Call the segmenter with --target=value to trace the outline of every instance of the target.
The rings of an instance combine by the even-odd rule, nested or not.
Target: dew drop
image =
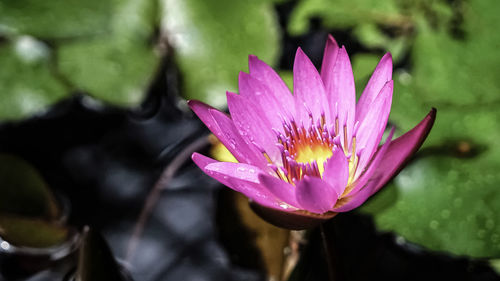
[[[8,242],[4,241],[3,240],[0,244],[0,248],[2,248],[4,250],[9,250],[10,246],[10,244]]]
[[[288,209],[289,206],[287,204],[281,203],[279,206],[284,209]]]
[[[446,209],[445,209],[441,211],[441,216],[444,220],[445,219],[449,218],[451,213],[450,210]]]
[[[401,236],[397,236],[395,240],[395,242],[399,245],[404,245],[406,242],[405,238]]]
[[[238,167],[237,170],[239,172],[245,172],[246,170],[246,168],[242,167]]]
[[[432,220],[429,225],[431,229],[437,229],[439,226],[439,222],[435,220]]]

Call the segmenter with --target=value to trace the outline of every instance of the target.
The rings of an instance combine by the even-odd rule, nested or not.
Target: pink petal
[[[272,128],[282,131],[283,127],[282,120],[287,119],[293,116],[289,108],[284,108],[282,102],[279,98],[279,96],[272,92],[268,86],[263,84],[261,81],[246,73],[240,71],[239,80],[239,87],[240,95],[244,97],[248,100],[252,100],[261,108],[261,112],[269,122]]]
[[[277,209],[283,209],[274,195],[273,195],[259,183],[258,175],[265,173],[257,167],[241,163],[219,162],[215,160],[197,153],[193,153],[192,158],[196,165],[197,165],[208,175],[223,184],[238,192],[242,193],[250,199],[262,205]]]
[[[359,161],[358,165],[357,176],[363,171],[375,152],[377,147],[380,142],[388,120],[392,101],[393,86],[393,82],[392,80],[386,83],[375,100],[371,105],[369,110],[365,117],[361,122],[357,133],[356,134],[356,148],[358,152],[362,148],[364,152],[359,155]]]
[[[382,152],[382,159],[376,166],[375,171],[368,181],[365,187],[361,189],[358,193],[353,195],[347,203],[334,209],[335,212],[344,212],[349,211],[359,206],[379,190],[400,171],[411,156],[416,152],[428,135],[433,125],[436,115],[436,109],[433,108],[425,118],[414,128],[402,136],[391,142],[386,141],[389,145],[384,144],[377,153],[377,155]]]
[[[340,199],[343,200],[350,200],[346,202],[348,203],[343,203],[339,206],[333,209],[332,211],[337,212],[346,212],[354,209],[358,207],[366,201],[371,195],[380,181],[380,178],[371,178],[363,189],[362,189],[355,195],[351,197],[344,199]]]
[[[397,175],[407,162],[412,155],[419,149],[428,135],[434,123],[436,116],[436,110],[434,107],[423,120],[411,130],[398,138],[391,142],[383,159],[378,166],[373,177],[377,177],[381,178],[379,183],[372,194],[376,192],[395,176]]]
[[[321,214],[326,212],[333,208],[339,196],[334,188],[320,178],[305,176],[304,179],[298,182],[296,188],[296,198],[298,203],[306,210],[315,213]]]
[[[230,113],[236,127],[241,135],[250,142],[254,142],[263,149],[264,149],[274,163],[281,164],[281,153],[276,144],[277,142],[277,136],[272,130],[271,124],[267,118],[265,118],[265,114],[262,108],[258,106],[251,100],[243,96],[235,94],[236,93],[227,92],[227,102]]]
[[[383,87],[388,81],[392,80],[392,67],[393,69],[392,57],[390,53],[386,53],[382,58],[376,67],[359,100],[356,107],[356,120],[360,121],[364,119],[365,116],[369,110],[371,105],[378,95]]]
[[[329,71],[334,75],[325,81],[325,87],[329,102],[330,108],[337,108],[338,112],[331,111],[333,121],[337,117],[339,118],[341,141],[343,146],[347,148],[350,146],[352,131],[354,126],[355,114],[355,99],[356,101],[354,79],[351,64],[347,53],[344,47],[343,47],[338,50],[337,59],[333,69]],[[344,124],[347,128],[346,136],[347,136],[348,143],[344,145]],[[334,116],[336,114],[339,116]]]
[[[295,101],[297,114],[298,116],[297,120],[309,120],[309,113],[312,113],[314,120],[318,120],[323,115],[329,115],[329,109],[322,79],[321,78],[315,67],[302,50],[298,47],[296,54],[293,68],[294,92]],[[307,123],[303,125],[310,125]]]
[[[260,167],[261,169],[268,170],[266,159],[254,145],[244,140],[239,134],[232,121],[223,113],[201,102],[192,100],[188,102],[188,103],[191,108],[209,129],[231,153],[238,161],[251,164]]]
[[[216,110],[216,109],[202,102],[195,100],[189,100],[188,103],[189,106],[193,111],[207,127],[209,130],[217,136],[221,134],[219,126],[216,124],[210,112],[210,110]]]
[[[368,167],[358,179],[353,183],[355,187],[350,190],[348,196],[352,196],[356,194],[360,190],[365,187],[368,181],[373,177],[375,172],[379,167],[380,162],[387,156],[385,154],[391,142],[392,138],[394,134],[394,128],[392,128],[387,138],[383,145],[379,148],[377,152],[371,161]]]
[[[260,182],[274,195],[279,199],[288,204],[297,208],[301,208],[297,202],[295,196],[295,187],[292,185],[280,179],[273,176],[261,174],[259,177]]]
[[[293,115],[295,114],[295,106],[292,94],[291,94],[289,89],[283,81],[275,71],[269,66],[264,62],[258,59],[257,56],[251,55],[249,57],[249,71],[251,76],[259,80],[263,84],[267,86],[275,97],[282,105],[285,108]]]
[[[349,172],[349,165],[348,160],[344,153],[341,149],[336,149],[330,159],[326,162],[325,167],[323,174],[323,180],[333,187],[337,194],[341,195],[346,187],[348,182]]]
[[[329,85],[332,81],[330,81],[333,77],[334,68],[337,58],[339,48],[337,43],[333,37],[333,36],[329,34],[325,47],[321,69],[321,77],[325,85]]]

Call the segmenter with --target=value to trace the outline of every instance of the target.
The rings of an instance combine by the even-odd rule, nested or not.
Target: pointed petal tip
[[[200,101],[196,100],[188,100],[187,103],[190,108],[193,109],[193,107],[203,106],[207,106],[207,105]]]
[[[415,130],[416,128],[424,126],[423,132],[420,138],[419,144],[418,147],[420,147],[420,146],[427,137],[434,124],[436,117],[437,113],[437,109],[433,107],[432,107],[428,114],[427,114],[421,122],[414,127],[411,131]]]
[[[200,115],[200,114],[204,114],[204,112],[217,111],[219,111],[218,110],[211,106],[201,101],[197,100],[188,100],[187,105],[188,103],[189,108],[199,117],[203,120]]]
[[[303,51],[301,47],[298,47],[295,55],[294,62],[294,67],[295,65],[295,64],[300,60],[298,59],[303,60],[305,56],[306,58],[307,56],[304,51]]]
[[[328,42],[330,42],[338,46],[338,44],[334,37],[332,36],[334,35],[328,34]]]
[[[417,152],[429,134],[433,126],[436,116],[437,108],[432,108],[428,114],[412,129],[391,142],[387,150],[385,159],[383,159],[379,165],[379,167],[375,173],[381,179],[371,194],[375,193],[400,172],[408,162],[411,157]]]
[[[392,54],[390,52],[386,52],[388,53],[385,53],[383,57],[382,57],[380,61],[386,61],[391,63],[392,65],[393,57],[392,59]]]
[[[199,156],[198,157],[199,153],[195,152],[193,154],[192,152],[191,158],[194,162],[195,160],[195,158],[196,160]]]
[[[192,161],[201,169],[204,171],[206,166],[212,163],[220,162],[216,160],[196,152],[194,152],[191,156]]]
[[[432,119],[433,123],[436,117],[437,111],[438,110],[434,107],[433,106],[428,114],[429,118]]]

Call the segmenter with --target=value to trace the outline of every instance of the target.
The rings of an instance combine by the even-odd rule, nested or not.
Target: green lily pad
[[[107,243],[99,233],[89,228],[84,234],[81,246],[79,251],[79,255],[77,269],[75,276],[75,281],[113,281],[126,280],[122,274],[118,265]]]
[[[402,15],[395,1],[359,0],[301,0],[292,13],[289,24],[288,29],[291,34],[297,35],[306,32],[309,28],[310,18],[320,18],[324,26],[340,28],[350,27],[362,23],[373,23],[400,24],[405,22],[408,19]]]
[[[154,47],[150,42],[153,33],[155,1],[146,0],[125,0],[116,2],[110,21],[110,33],[103,36],[98,36],[89,40],[85,38],[60,45],[58,49],[58,57],[57,66],[62,74],[78,89],[104,102],[120,106],[134,107],[138,105],[144,98],[148,87],[159,65],[159,57],[154,51]]]
[[[148,0],[112,0],[98,1],[60,0],[38,1],[29,0],[13,1],[0,1],[0,34],[7,40],[0,47],[0,63],[3,67],[0,71],[0,120],[19,120],[42,112],[53,104],[71,96],[72,92],[78,91],[86,93],[103,102],[119,106],[131,107],[136,106],[142,101],[159,65],[161,56],[155,51],[153,39],[158,19],[156,14],[157,2]]]
[[[5,0],[0,0],[0,33],[15,34],[28,34],[40,38],[48,39],[57,38],[73,38],[79,36],[89,36],[99,34],[106,33],[114,1],[108,0],[91,0],[87,1],[73,0],[50,0],[46,1],[28,0],[13,1]]]
[[[20,158],[10,155],[0,154],[0,214],[12,214],[39,218],[52,219],[57,219],[60,213],[59,208],[52,193],[43,179],[35,169],[29,164]]]
[[[226,91],[237,91],[237,82],[238,72],[247,70],[247,58],[249,54],[257,55],[263,60],[272,65],[276,62],[279,52],[279,36],[277,19],[271,1],[260,0],[252,1],[212,0],[186,0],[181,2],[173,0],[163,0],[163,27],[170,42],[174,49],[176,58],[183,76],[184,96],[189,99],[198,99],[217,107],[224,107],[226,103]]]
[[[6,241],[16,246],[40,248],[44,248],[57,245],[65,241],[68,235],[68,230],[64,227],[43,220],[14,216],[10,216],[0,215],[0,236]]]
[[[497,143],[500,136],[500,115],[497,105],[500,100],[498,95],[500,70],[498,66],[500,58],[497,48],[500,44],[500,37],[495,29],[500,22],[495,12],[500,6],[497,1],[483,1],[473,0],[463,9],[465,37],[460,39],[441,27],[433,27],[423,18],[417,16],[415,24],[419,27],[411,53],[412,69],[408,72],[398,72],[395,76],[395,88],[391,120],[403,131],[412,128],[431,106],[439,108],[435,125],[417,158],[397,178],[362,209],[374,215],[376,223],[381,230],[396,232],[408,240],[434,250],[450,252],[457,255],[496,258],[500,257],[500,191],[498,187],[500,163],[500,148]],[[387,200],[389,192],[396,199]]]
[[[0,44],[0,98],[2,102],[0,104],[0,120],[18,120],[44,111],[48,106],[69,96],[68,89],[60,80],[56,78],[51,68],[51,52],[48,46],[32,37],[25,36],[19,38],[11,43]]]
[[[98,39],[91,41],[84,41],[72,44],[66,44],[59,49],[59,55],[58,66],[63,74],[79,89],[100,100],[112,104],[122,106],[135,106],[142,102],[148,87],[158,66],[159,62],[151,47],[144,44],[121,44],[119,40],[113,41],[106,39]]]

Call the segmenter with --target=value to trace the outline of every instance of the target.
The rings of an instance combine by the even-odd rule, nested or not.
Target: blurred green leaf
[[[63,74],[79,89],[105,102],[121,106],[134,106],[142,102],[147,89],[158,66],[159,61],[151,48],[142,43],[132,44],[121,44],[119,40],[107,39],[100,39],[91,41],[84,41],[72,44],[66,44],[59,49],[59,57],[58,66]]]
[[[91,229],[87,229],[84,235],[81,247],[80,248],[77,269],[75,277],[75,281],[113,281],[126,280],[123,276],[115,259],[109,247],[103,237],[97,232]]]
[[[279,70],[279,75],[281,78],[285,83],[292,93],[293,91],[293,72],[288,70],[281,70],[280,72]]]
[[[58,49],[58,67],[61,73],[77,88],[103,101],[121,106],[135,106],[142,102],[148,87],[159,65],[159,57],[154,51],[150,41],[153,34],[153,26],[155,18],[155,2],[148,0],[122,0],[116,2],[110,22],[110,33],[90,40],[77,40],[61,45]]]
[[[226,103],[226,91],[237,91],[237,82],[238,72],[247,69],[247,58],[249,54],[253,54],[270,64],[274,64],[279,53],[279,43],[278,22],[271,1],[261,0],[246,1],[218,0],[187,0],[183,1],[163,0],[163,26],[169,41],[174,48],[176,58],[183,75],[184,89],[184,97],[191,99],[198,99],[217,107],[224,107]]]
[[[60,215],[60,211],[53,195],[44,181],[37,171],[29,164],[20,158],[10,155],[0,154],[0,214],[12,214],[33,217],[48,219],[56,219]]]
[[[59,101],[64,98],[69,96],[68,90],[61,81],[56,78],[51,68],[51,62],[52,56],[49,48],[41,42],[31,37],[25,36],[19,38],[12,43],[5,43],[0,45],[0,98],[2,101],[0,104],[0,120],[18,120],[40,112],[44,110],[52,104]]]
[[[40,38],[48,39],[61,38],[72,38],[82,36],[89,36],[108,32],[110,17],[114,1],[108,0],[89,0],[85,1],[75,0],[50,0],[46,1],[30,0],[22,0],[16,1],[4,0],[0,0],[0,34],[28,34]]]
[[[475,257],[500,257],[500,190],[498,186],[500,179],[500,148],[497,143],[500,138],[500,114],[498,110],[500,82],[499,77],[500,54],[497,49],[500,44],[500,36],[496,30],[499,22],[496,12],[500,7],[500,2],[472,0],[464,8],[464,21],[462,27],[466,35],[462,38],[441,27],[431,27],[427,20],[417,17],[416,23],[419,28],[411,54],[412,72],[398,72],[395,76],[395,89],[391,120],[403,130],[408,130],[418,122],[432,105],[438,108],[436,124],[417,159],[398,176],[395,181],[370,202],[363,210],[374,213],[379,229],[395,231],[409,240],[434,250],[446,251],[459,255],[467,255]],[[396,203],[384,209],[372,207],[389,192],[396,193]]]
[[[15,216],[10,216],[0,215],[0,235],[3,239],[16,246],[42,248],[53,246],[64,242],[68,234],[68,230],[62,226],[42,220]]]
[[[491,260],[490,261],[490,266],[498,273],[496,274],[500,274],[500,259],[493,259]]]
[[[352,67],[353,71],[355,80],[356,91],[358,96],[361,95],[362,91],[369,79],[374,69],[378,63],[382,56],[368,53],[358,53],[352,57],[352,62],[353,60]]]
[[[31,0],[11,1],[0,0],[0,33],[8,41],[0,46],[0,96],[3,101],[0,105],[0,120],[18,120],[41,112],[49,106],[69,96],[71,92],[81,91],[107,103],[120,106],[137,106],[143,99],[149,85],[159,66],[160,56],[155,50],[153,39],[157,22],[157,2],[148,0],[120,0],[90,1],[68,0],[35,1]]]
[[[288,29],[291,34],[296,35],[306,32],[309,28],[310,18],[320,18],[324,26],[339,28],[351,27],[358,24],[367,23],[379,23],[395,25],[402,25],[407,19],[401,14],[395,1],[363,0],[301,0],[292,13]]]

